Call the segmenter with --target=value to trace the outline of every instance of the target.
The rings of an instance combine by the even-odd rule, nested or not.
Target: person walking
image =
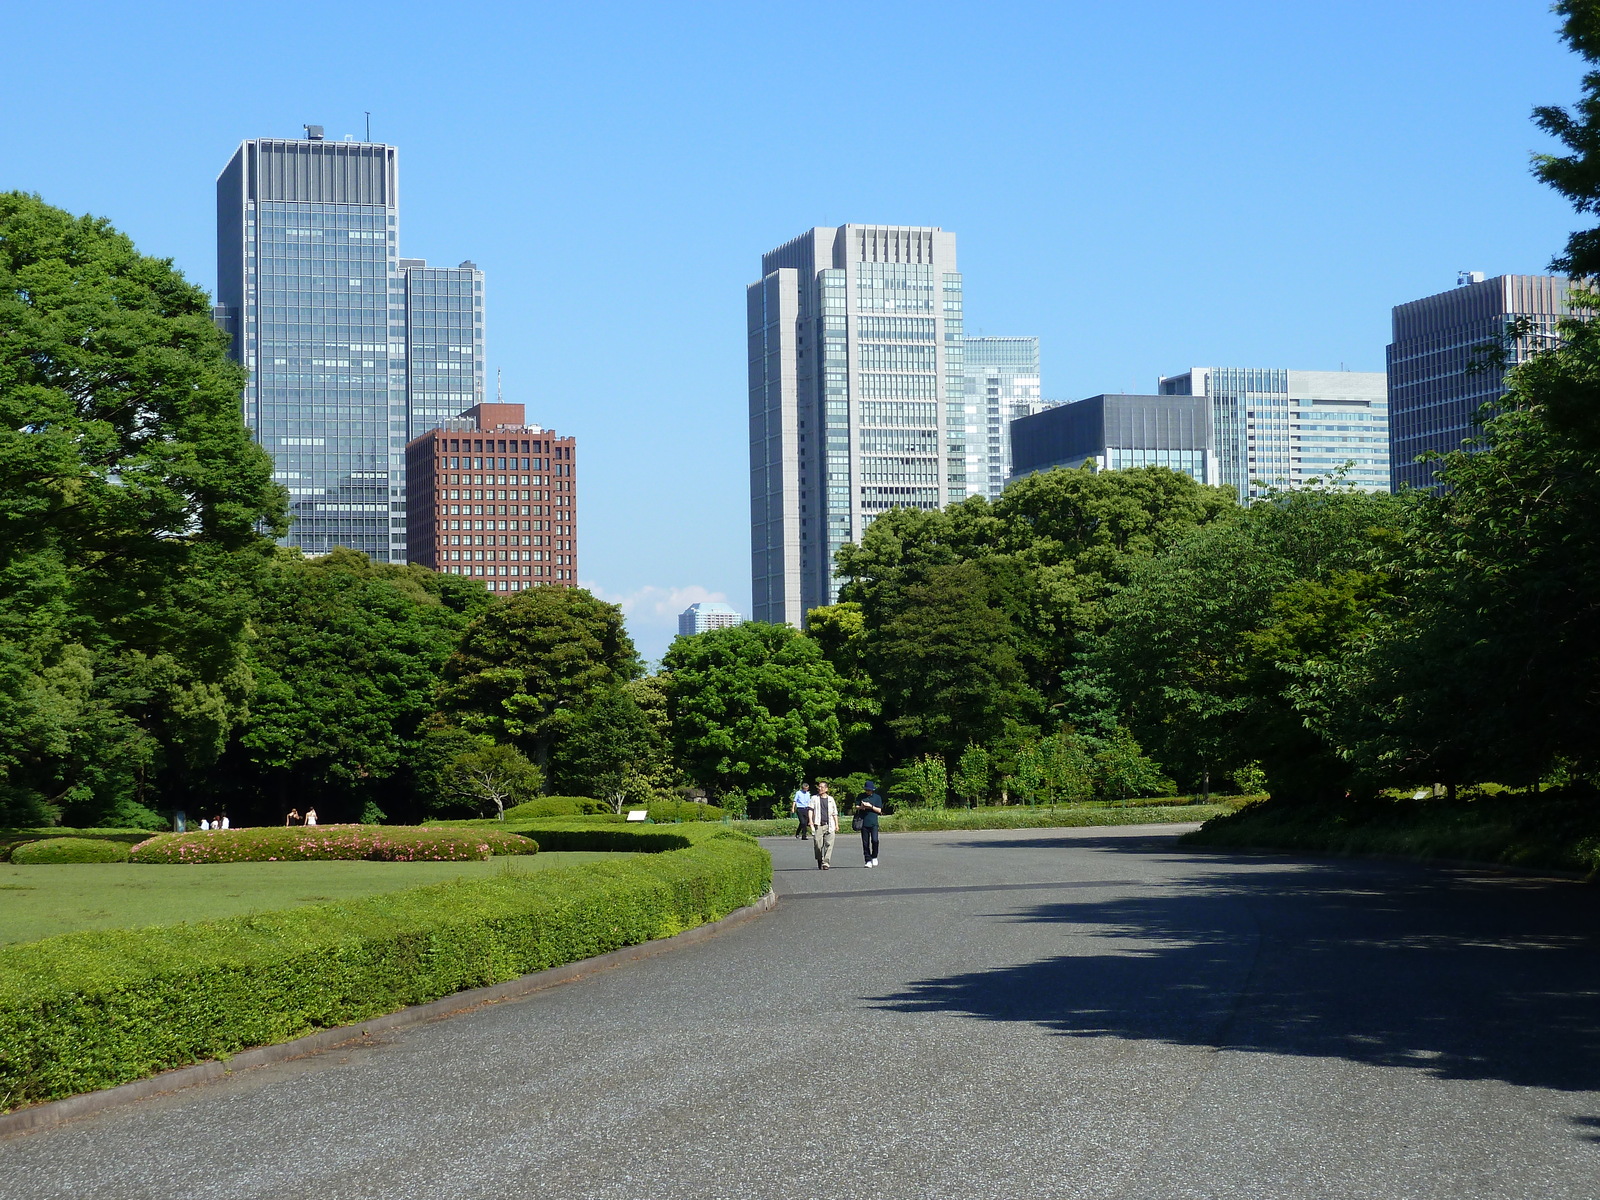
[[[818,780],[811,807],[813,846],[818,869],[831,870],[831,856],[838,827],[839,811],[837,801],[831,794],[828,783]]]
[[[863,791],[856,801],[852,825],[860,831],[865,867],[872,868],[878,866],[879,846],[879,819],[882,814],[882,801],[878,794],[876,783],[868,779],[863,786]]]
[[[812,794],[808,783],[803,781],[792,797],[791,809],[797,818],[797,828],[795,836],[799,838],[807,838],[810,833]]]

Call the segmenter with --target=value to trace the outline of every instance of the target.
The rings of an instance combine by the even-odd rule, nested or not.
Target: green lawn
[[[0,944],[27,942],[79,930],[136,927],[198,921],[360,897],[454,879],[492,877],[507,871],[520,873],[634,856],[610,852],[554,852],[522,857],[460,862],[269,862],[199,865],[84,864],[22,866],[0,863]]]

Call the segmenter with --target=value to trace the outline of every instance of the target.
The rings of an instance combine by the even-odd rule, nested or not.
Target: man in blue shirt
[[[812,806],[812,796],[809,783],[803,781],[792,797],[791,808],[798,821],[795,837],[803,839],[808,838],[810,833]]]

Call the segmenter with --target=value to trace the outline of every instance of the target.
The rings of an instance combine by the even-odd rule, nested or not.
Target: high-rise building
[[[411,441],[407,447],[409,524],[413,560],[442,573],[478,577],[490,591],[513,592],[539,586],[576,586],[578,559],[574,439],[526,422],[522,404],[484,403],[447,420]]]
[[[743,616],[730,606],[720,602],[698,602],[690,606],[679,615],[678,630],[680,636],[690,636],[715,629],[732,627],[743,623]]]
[[[451,269],[428,268],[424,260],[400,260],[397,148],[384,144],[324,140],[322,127],[308,124],[305,139],[244,140],[218,178],[218,324],[232,335],[232,356],[251,371],[242,402],[245,421],[275,462],[274,478],[288,489],[292,524],[285,541],[315,555],[345,545],[384,561],[407,561],[405,453],[408,437],[484,399],[482,276],[470,262]]]
[[[1242,501],[1249,502],[1268,488],[1300,486],[1345,468],[1344,481],[1367,490],[1389,490],[1387,387],[1384,373],[1337,371],[1301,371],[1273,368],[1198,368],[1159,381],[1161,395],[1205,396],[1211,401],[1213,442],[1218,466],[1218,483],[1235,487]]]
[[[1392,343],[1388,348],[1388,393],[1390,413],[1390,457],[1393,486],[1432,486],[1434,464],[1414,461],[1428,450],[1447,454],[1478,433],[1476,417],[1481,405],[1499,400],[1504,393],[1505,371],[1489,362],[1485,350],[1501,343],[1510,322],[1525,317],[1532,326],[1509,347],[1508,363],[1515,363],[1548,340],[1560,318],[1568,313],[1566,299],[1571,281],[1562,277],[1504,275],[1485,280],[1481,272],[1462,272],[1456,288],[1392,308]]]
[[[807,611],[837,598],[832,559],[843,543],[858,539],[871,519],[895,506],[935,510],[967,495],[961,277],[957,269],[955,235],[934,227],[848,225],[812,229],[763,256],[760,279],[747,292],[754,615],[760,621],[800,625]]]
[[[1053,407],[1058,402],[1041,400],[1038,337],[967,337],[963,339],[965,387],[966,494],[998,498],[1012,472],[1011,422]]]
[[[409,411],[409,435],[413,438],[485,400],[484,315],[483,273],[469,260],[456,267],[429,267],[425,259],[399,259],[405,287],[406,323],[405,355]]]
[[[1163,466],[1186,473],[1200,483],[1213,484],[1219,479],[1211,435],[1211,404],[1204,396],[1106,394],[1025,416],[1011,423],[1012,479],[1058,467],[1079,468],[1089,461],[1100,471],[1142,466]]]

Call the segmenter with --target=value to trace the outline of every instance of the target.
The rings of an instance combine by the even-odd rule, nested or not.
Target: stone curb
[[[0,1116],[0,1136],[44,1128],[151,1097],[219,1080],[239,1071],[318,1053],[371,1035],[437,1020],[493,1003],[513,999],[681,947],[701,942],[772,910],[778,899],[770,889],[760,900],[717,920],[674,935],[518,977],[503,983],[462,991],[432,1002],[408,1007],[367,1021],[314,1033],[288,1042],[244,1050],[223,1061],[213,1060],[168,1071],[123,1085],[43,1103]]]

